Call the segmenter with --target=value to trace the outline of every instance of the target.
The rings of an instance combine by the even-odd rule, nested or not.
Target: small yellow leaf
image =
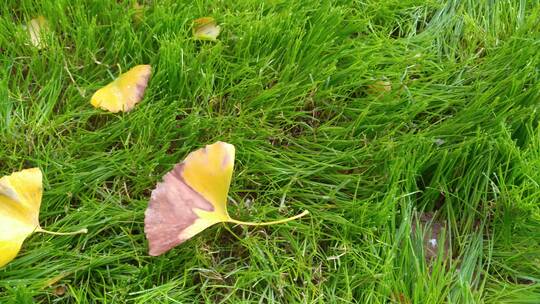
[[[4,266],[16,257],[25,239],[34,232],[49,232],[42,229],[39,224],[39,211],[41,203],[42,193],[42,174],[39,168],[32,168],[13,173],[0,179],[0,267]],[[86,232],[84,229],[79,232]]]
[[[231,181],[234,166],[235,150],[233,145],[221,141],[190,153],[182,163],[176,165],[173,170],[166,174],[161,182],[152,193],[148,208],[145,213],[145,233],[149,241],[150,255],[156,256],[162,254],[199,233],[205,229],[219,222],[228,222],[249,225],[267,225],[280,223],[295,219],[307,214],[307,211],[294,217],[276,221],[264,223],[243,222],[232,219],[227,212],[227,197]]]
[[[133,3],[132,10],[133,8],[132,18],[134,23],[138,25],[139,24],[143,21],[144,17],[144,12],[145,6],[140,4],[136,1]]]
[[[142,100],[151,72],[151,65],[138,65],[121,75],[116,79],[104,87],[95,92],[91,99],[91,104],[95,107],[110,111],[114,113],[121,111],[129,111],[133,109],[136,104]]]
[[[45,35],[50,29],[48,22],[43,16],[38,16],[28,22],[27,26],[28,32],[30,36],[30,40],[33,46],[39,49],[45,47],[44,43],[42,39],[43,35]]]
[[[368,92],[373,95],[382,95],[386,93],[388,93],[392,91],[392,86],[391,82],[387,81],[379,80],[368,86]]]
[[[220,33],[220,28],[212,17],[205,17],[199,18],[194,20],[193,30],[193,34],[196,40],[206,40],[215,41],[217,37]]]

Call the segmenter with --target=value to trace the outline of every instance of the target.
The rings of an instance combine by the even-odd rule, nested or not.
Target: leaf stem
[[[77,231],[71,232],[54,232],[42,229],[43,228],[40,228],[36,229],[36,232],[40,232],[53,235],[58,235],[63,236],[70,235],[83,234],[88,232],[88,229],[86,228],[81,229]]]
[[[279,220],[267,222],[258,223],[256,222],[248,222],[240,221],[233,219],[228,220],[228,222],[244,225],[253,226],[261,226],[278,224],[288,222],[302,217],[310,213],[307,209],[300,214],[296,215],[295,216]]]

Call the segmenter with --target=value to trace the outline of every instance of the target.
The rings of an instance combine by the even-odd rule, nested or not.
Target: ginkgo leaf
[[[383,80],[379,80],[368,86],[368,92],[373,95],[382,95],[388,93],[392,91],[392,86],[391,82]]]
[[[205,17],[199,18],[194,20],[193,30],[193,34],[196,40],[206,40],[215,41],[220,32],[220,28],[212,17]]]
[[[132,110],[136,104],[142,100],[151,72],[151,65],[139,65],[122,74],[116,79],[104,87],[95,92],[91,99],[91,104],[95,107],[110,111],[114,113],[121,111],[125,111],[126,112]]]
[[[44,47],[43,35],[45,35],[50,29],[48,22],[43,16],[39,16],[29,21],[26,27],[28,31],[30,37],[30,41],[33,46],[39,49]]]
[[[32,168],[13,173],[0,179],[0,267],[5,265],[16,257],[25,239],[34,232],[42,232],[61,235],[66,235],[66,233],[60,233],[50,232],[42,229],[39,224],[39,211],[41,203],[42,193],[42,174],[39,168]],[[85,233],[87,229],[83,229],[74,233]]]
[[[140,4],[136,1],[134,1],[132,7],[133,11],[132,16],[133,21],[135,24],[139,24],[143,21],[144,17],[144,12],[145,6]]]
[[[183,162],[178,164],[168,173],[164,177],[162,182],[157,184],[156,189],[152,193],[148,207],[145,213],[145,231],[149,244],[149,254],[155,256],[160,255],[194,236],[210,226],[220,222],[228,222],[249,225],[268,225],[286,222],[307,215],[308,211],[287,219],[263,223],[243,222],[231,218],[227,211],[227,197],[234,167],[235,149],[233,145],[222,142],[218,142],[190,153]]]

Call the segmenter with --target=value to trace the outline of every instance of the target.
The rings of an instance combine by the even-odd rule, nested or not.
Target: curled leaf
[[[220,26],[218,26],[214,18],[210,17],[199,18],[194,20],[193,30],[193,34],[196,40],[206,40],[215,41],[220,33]]]
[[[95,92],[91,99],[91,104],[95,107],[110,111],[114,113],[121,111],[127,112],[133,109],[136,104],[142,100],[151,72],[151,65],[138,65],[122,74],[116,79],[104,87]]]
[[[194,236],[210,226],[220,222],[228,222],[249,225],[265,225],[276,224],[292,220],[308,214],[307,210],[291,218],[265,223],[244,222],[232,219],[227,212],[227,197],[234,167],[235,149],[233,145],[222,142],[218,142],[190,153],[182,163],[178,164],[168,173],[164,177],[162,182],[153,190],[149,204],[145,214],[145,232],[149,242],[150,254],[154,256],[160,255]]]
[[[41,50],[45,46],[42,38],[50,29],[48,22],[43,16],[38,16],[28,22],[27,27],[28,32],[30,36],[30,41],[33,46]]]
[[[4,177],[0,178],[0,267],[4,266],[16,257],[25,239],[34,232],[43,232],[62,235],[62,233],[49,232],[41,228],[39,224],[39,211],[41,203],[42,193],[42,174],[39,168],[33,168],[20,171]],[[86,229],[77,232],[86,232]]]

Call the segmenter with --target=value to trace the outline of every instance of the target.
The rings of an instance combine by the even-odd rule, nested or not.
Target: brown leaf
[[[67,290],[66,286],[62,284],[63,285],[58,285],[54,288],[53,293],[57,296],[63,296],[67,291]]]
[[[194,210],[197,209],[213,212],[214,210],[213,206],[198,193],[188,186],[182,175],[184,170],[185,165],[182,163],[175,166],[173,170],[165,175],[162,183],[158,183],[157,187],[152,193],[148,209],[145,214],[145,231],[149,241],[150,255],[155,256],[160,255],[188,239],[178,237],[188,228],[193,225],[199,217]]]

